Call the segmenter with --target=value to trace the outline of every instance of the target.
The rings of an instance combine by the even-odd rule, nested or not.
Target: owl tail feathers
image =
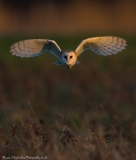
[[[75,64],[77,64],[81,63],[81,62],[77,60]]]
[[[54,63],[54,64],[58,65],[62,65],[62,64],[60,60]]]

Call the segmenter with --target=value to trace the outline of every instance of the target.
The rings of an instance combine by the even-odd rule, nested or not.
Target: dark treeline
[[[26,9],[30,7],[32,6],[30,5],[35,5],[39,3],[43,3],[41,4],[46,5],[49,3],[55,3],[57,5],[65,5],[69,3],[71,3],[77,1],[77,3],[80,1],[76,0],[49,0],[51,1],[40,0],[36,1],[38,0],[11,0],[13,1],[9,0],[0,0],[4,3],[2,4],[9,5],[11,7],[16,7],[14,8],[19,7],[21,10],[21,8]],[[104,5],[107,4],[111,3],[115,3],[119,1],[123,1],[121,0],[83,0],[87,2],[87,1],[91,3],[94,2],[99,3],[103,3]],[[132,1],[134,0],[129,0]]]

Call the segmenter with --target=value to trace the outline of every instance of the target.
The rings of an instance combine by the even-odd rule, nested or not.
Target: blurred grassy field
[[[87,159],[94,160],[109,160],[107,159],[116,160],[134,160],[136,157],[136,73],[136,36],[120,36],[128,41],[127,49],[116,55],[105,57],[97,55],[90,51],[85,51],[78,59],[82,63],[74,66],[71,70],[61,66],[57,66],[53,64],[58,59],[48,52],[38,57],[32,58],[22,58],[12,56],[8,48],[14,43],[21,40],[30,38],[26,36],[15,37],[9,36],[2,36],[0,39],[1,48],[0,49],[0,103],[1,109],[0,113],[1,121],[0,128],[1,126],[0,136],[1,146],[0,155],[3,156],[19,155],[17,156],[47,156],[49,160],[65,160],[70,158],[73,160]],[[54,39],[62,49],[75,49],[82,39],[88,38],[89,36],[67,37],[46,37],[47,38]],[[36,36],[31,38],[45,38],[45,36]],[[94,35],[90,35],[89,37],[95,36]]]

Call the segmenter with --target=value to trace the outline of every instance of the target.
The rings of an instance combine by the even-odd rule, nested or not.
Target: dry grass
[[[136,137],[135,131],[136,129],[135,120],[131,120],[130,122],[123,123],[117,116],[113,116],[114,123],[105,124],[101,122],[99,124],[97,119],[89,120],[86,125],[84,120],[80,120],[81,125],[80,130],[77,134],[72,129],[70,124],[64,125],[65,121],[63,116],[58,115],[61,120],[55,119],[55,123],[49,127],[43,119],[39,120],[39,122],[34,119],[28,120],[23,120],[21,124],[17,123],[9,123],[7,118],[4,118],[1,125],[1,136],[0,134],[1,144],[0,148],[1,150],[1,156],[5,155],[7,157],[12,155],[17,156],[22,156],[37,157],[35,156],[43,157],[47,156],[49,160],[50,159],[67,159],[71,156],[71,159],[101,159],[99,160],[108,159],[118,160],[125,159],[135,159],[136,153],[135,141]],[[66,123],[69,123],[68,119]]]

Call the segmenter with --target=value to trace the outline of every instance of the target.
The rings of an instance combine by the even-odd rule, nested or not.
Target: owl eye
[[[67,56],[64,56],[65,59],[67,59]]]
[[[72,57],[74,56],[70,56],[70,60]]]

